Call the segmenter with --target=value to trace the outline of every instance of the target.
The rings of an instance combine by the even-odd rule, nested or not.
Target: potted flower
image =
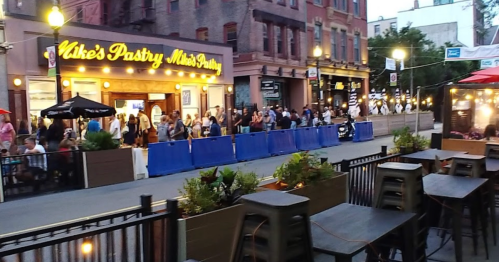
[[[293,153],[289,161],[277,168],[273,176],[277,179],[277,182],[265,185],[262,187],[273,189],[286,191],[289,193],[306,197],[310,199],[309,210],[310,215],[318,213],[345,202],[347,194],[347,173],[337,172],[332,164],[322,160],[317,154],[311,154],[308,152]]]
[[[238,201],[242,195],[256,192],[257,187],[261,180],[256,173],[252,172],[245,173],[240,170],[234,170],[227,167],[220,171],[216,168],[200,172],[200,176],[187,179],[180,191],[181,197],[179,209],[183,211],[183,217],[179,220],[180,260],[183,261],[187,258],[205,261],[230,261],[233,248],[237,236],[243,210]],[[220,245],[220,243],[231,243],[227,245]]]
[[[114,141],[111,134],[106,132],[99,132],[95,133],[88,133],[86,136],[86,140],[81,143],[83,163],[83,169],[85,188],[90,188],[126,182],[134,181],[134,174],[132,150],[131,148],[127,148],[119,149],[119,143]]]
[[[430,144],[430,140],[420,135],[415,135],[411,132],[409,126],[404,127],[393,131],[393,139],[395,147],[389,150],[393,154],[400,153],[400,148],[405,147],[405,153],[411,153],[427,149]]]

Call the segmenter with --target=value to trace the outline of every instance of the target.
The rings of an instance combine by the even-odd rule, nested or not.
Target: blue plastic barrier
[[[319,141],[318,133],[317,128],[313,127],[303,127],[305,128],[301,128],[295,129],[295,138],[296,148],[299,150],[305,151],[309,150],[313,150],[321,148]]]
[[[341,144],[339,140],[338,131],[339,125],[328,125],[324,126],[320,126],[318,129],[319,141],[320,146],[322,147],[326,147],[337,146]]]
[[[186,139],[182,141],[178,141],[154,143],[149,144],[148,148],[148,171],[150,177],[161,176],[186,171],[193,170],[194,168],[189,150],[189,143]]]
[[[270,156],[266,139],[266,132],[255,132],[257,133],[241,134],[235,134],[236,159],[239,161],[248,161],[262,158]]]
[[[362,142],[372,140],[374,139],[373,134],[373,129],[372,122],[356,122],[355,125],[355,132],[353,140],[353,142]]]
[[[274,130],[268,132],[268,150],[271,155],[280,155],[289,154],[299,151],[296,147],[294,136],[294,130],[290,129],[284,130]]]
[[[212,137],[197,139],[193,139],[191,143],[191,149],[192,161],[195,168],[204,168],[235,163],[237,162],[234,155],[234,151],[231,136],[223,136],[219,137]]]

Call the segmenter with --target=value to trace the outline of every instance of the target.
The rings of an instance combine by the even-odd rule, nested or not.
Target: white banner
[[[385,69],[387,70],[391,70],[396,71],[396,63],[395,59],[387,58],[386,57],[386,62]]]
[[[483,46],[473,47],[458,47],[446,48],[445,61],[452,61],[473,60],[477,60],[497,58],[499,57],[499,45],[494,45]]]
[[[308,76],[309,80],[317,80],[318,71],[316,67],[309,67],[308,70]]]
[[[495,58],[497,59],[489,59],[481,60],[481,64],[480,69],[484,69],[488,68],[497,67],[499,66],[499,58]]]
[[[46,48],[48,55],[48,76],[50,77],[54,77],[56,74],[56,51],[55,46],[50,46]]]

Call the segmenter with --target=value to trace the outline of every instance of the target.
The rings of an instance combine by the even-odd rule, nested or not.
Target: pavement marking
[[[134,206],[117,210],[102,213],[95,215],[93,215],[82,218],[73,219],[47,225],[23,230],[0,235],[0,238],[2,238],[18,234],[20,234],[32,231],[46,229],[46,228],[58,226],[71,223],[87,220],[97,217],[102,216],[123,212],[138,208],[141,207],[138,205]],[[152,203],[152,207],[156,207],[162,205],[166,205],[166,200],[160,200]],[[263,182],[274,179],[274,177],[272,176],[268,176],[262,178],[261,182]],[[180,196],[173,198],[181,201],[187,199]]]

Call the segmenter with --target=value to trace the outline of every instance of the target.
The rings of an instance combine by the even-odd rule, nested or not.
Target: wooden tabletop
[[[429,149],[427,150],[421,151],[414,153],[401,156],[403,158],[411,159],[416,160],[430,161],[434,161],[435,160],[435,156],[438,156],[440,160],[447,160],[451,159],[456,155],[462,154],[466,154],[468,152],[457,151],[443,150],[433,149]]]
[[[344,203],[310,217],[313,243],[314,250],[331,255],[336,255],[353,256],[363,250],[366,246],[403,225],[415,216],[416,214],[397,211],[386,210],[353,205]]]
[[[426,194],[433,196],[449,198],[458,199],[463,199],[465,198],[485,183],[486,183],[488,179],[482,178],[475,178],[455,176],[450,175],[432,174],[423,177],[424,190]]]

